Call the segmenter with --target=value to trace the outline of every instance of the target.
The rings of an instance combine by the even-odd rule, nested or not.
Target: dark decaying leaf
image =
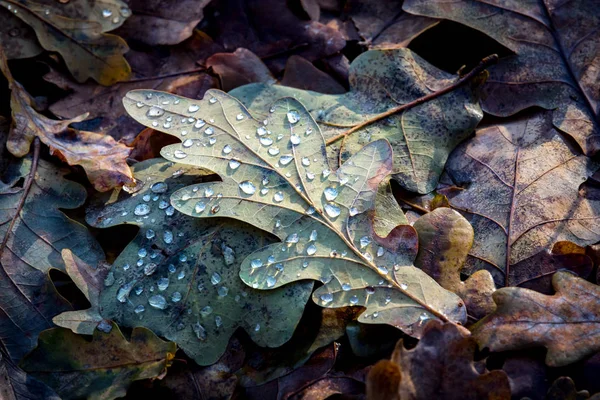
[[[277,236],[284,243],[274,243],[246,255],[241,265],[240,276],[245,283],[257,289],[273,289],[301,280],[317,280],[326,284],[313,293],[315,303],[326,307],[365,306],[367,311],[358,318],[361,322],[390,324],[418,337],[425,319],[429,318],[465,322],[465,308],[460,298],[440,287],[434,280],[412,265],[417,249],[417,234],[409,225],[392,226],[383,236],[373,228],[375,202],[379,185],[391,171],[392,151],[386,139],[372,142],[348,160],[335,172],[328,162],[323,137],[318,126],[303,106],[296,99],[286,98],[275,102],[264,121],[256,121],[236,99],[220,91],[211,90],[199,101],[156,91],[133,91],[123,100],[127,111],[139,122],[181,138],[184,143],[166,146],[161,154],[169,160],[209,169],[219,174],[223,182],[205,183],[180,189],[171,196],[172,205],[185,214],[198,218],[228,217],[248,223]]]
[[[229,91],[235,88],[246,84],[258,82],[265,83],[274,83],[275,79],[266,66],[255,54],[248,50],[243,48],[238,48],[232,53],[218,53],[213,55],[206,60],[206,66],[211,68],[219,76],[222,90]]]
[[[367,379],[367,390],[370,400],[382,399],[396,392],[398,400],[444,399],[449,400],[483,400],[488,399],[507,400],[511,398],[509,382],[505,372],[498,370],[480,373],[476,368],[473,357],[477,346],[475,340],[462,328],[449,324],[442,324],[437,321],[431,321],[425,327],[422,338],[414,349],[408,351],[404,346],[403,340],[399,341],[390,361],[382,361],[374,366]],[[396,389],[390,384],[396,382]]]
[[[531,116],[487,127],[478,131],[475,137],[457,148],[446,164],[446,173],[450,179],[437,191],[447,196],[451,207],[461,212],[473,226],[475,238],[466,269],[470,272],[481,269],[489,269],[498,285],[514,285],[539,276],[543,269],[540,265],[524,268],[518,264],[543,251],[549,251],[556,241],[569,241],[581,246],[592,244],[600,240],[600,200],[586,197],[579,186],[598,170],[599,164],[581,154],[566,141],[552,125],[552,112],[543,112]]]
[[[473,327],[473,334],[481,347],[488,347],[493,351],[513,350],[536,346],[547,347],[546,364],[550,366],[563,366],[574,362],[600,350],[600,336],[598,332],[600,317],[597,305],[600,294],[599,287],[567,272],[559,271],[553,275],[553,285],[556,292],[552,297],[528,289],[518,288],[502,288],[494,293],[493,298],[497,305],[496,311],[482,320]]]
[[[32,57],[36,56],[44,51],[38,42],[33,29],[20,19],[13,16],[12,12],[0,6],[0,21],[4,22],[0,26],[0,41],[8,59],[16,59]]]
[[[30,400],[34,399],[55,400],[60,400],[59,396],[50,388],[40,381],[30,376],[14,364],[4,353],[0,351],[0,398],[4,400]]]
[[[535,105],[554,110],[551,114],[551,120],[557,128],[573,137],[579,144],[587,155],[594,155],[600,148],[600,126],[598,122],[600,83],[598,76],[600,61],[597,55],[600,44],[600,15],[598,2],[585,0],[564,1],[466,1],[450,2],[439,0],[405,0],[403,8],[411,13],[436,18],[443,18],[462,23],[486,34],[516,53],[490,69],[490,78],[485,87],[487,95],[483,105],[485,111],[497,116],[508,116]]]
[[[341,94],[346,92],[344,87],[328,74],[318,69],[310,62],[302,57],[293,55],[289,58],[286,64],[284,75],[281,81],[281,85],[304,90],[310,90],[317,91],[321,93],[332,94]]]
[[[88,263],[94,266],[105,257],[99,245],[84,226],[66,217],[59,209],[72,209],[81,206],[85,200],[86,193],[82,185],[63,179],[64,172],[42,160],[39,161],[34,181],[24,205],[19,214],[11,232],[6,232],[15,214],[24,189],[16,184],[30,172],[31,160],[26,158],[6,171],[4,181],[12,184],[0,194],[0,237],[9,236],[6,245],[2,253],[0,273],[2,277],[0,281],[0,339],[13,360],[18,360],[34,347],[38,333],[53,326],[51,319],[57,314],[71,309],[70,304],[58,294],[48,277],[48,272],[52,267],[66,271],[60,255],[61,249],[69,248]]]
[[[596,400],[600,400],[600,393],[590,397],[589,392],[585,390],[578,391],[574,382],[570,377],[560,377],[553,382],[546,395],[544,400],[586,400],[584,399]]]
[[[199,183],[206,179],[208,171],[190,166],[174,165],[161,159],[155,159],[135,164],[134,171],[139,185],[143,185],[141,190],[132,195],[119,191],[95,200],[95,207],[88,211],[87,219],[90,224],[101,228],[131,223],[140,227],[140,232],[115,261],[105,280],[98,301],[102,317],[114,320],[124,327],[144,326],[176,343],[200,365],[207,365],[216,361],[224,352],[230,337],[238,327],[244,329],[257,344],[268,347],[277,347],[289,340],[300,318],[313,286],[312,282],[301,282],[270,292],[254,290],[246,286],[239,278],[239,266],[247,255],[273,241],[266,233],[229,220],[202,220],[179,213],[169,203],[169,196],[186,185],[203,193],[214,187],[216,196],[217,185]],[[66,325],[72,329],[84,328],[92,323],[78,323]],[[55,318],[56,322],[69,320],[71,313]]]
[[[81,121],[86,118],[87,114],[81,115],[69,120],[62,121],[50,119],[35,111],[33,98],[26,92],[22,85],[13,78],[0,47],[0,69],[8,81],[11,92],[11,109],[13,121],[8,139],[7,148],[14,156],[21,157],[28,153],[33,139],[37,137],[50,148],[51,153],[64,160],[71,165],[79,165],[83,167],[89,179],[98,191],[106,191],[118,186],[131,183],[133,178],[126,159],[132,149],[115,141],[112,137],[97,133],[80,131],[67,127],[72,123]]]
[[[464,265],[472,245],[474,236],[473,229],[467,220],[457,212],[449,208],[442,207],[435,209],[419,218],[413,225],[419,236],[419,252],[414,264],[422,269],[432,277],[443,287],[458,294],[465,302],[468,314],[478,319],[493,311],[495,306],[491,297],[496,288],[491,274],[485,270],[478,271],[473,274],[465,281],[461,281],[460,272]]]
[[[47,50],[57,52],[61,55],[73,76],[81,83],[90,77],[102,85],[110,85],[118,81],[128,79],[131,70],[123,55],[128,49],[124,40],[117,36],[104,33],[121,25],[123,20],[131,13],[127,4],[119,0],[86,1],[70,2],[70,4],[45,0],[40,1],[26,0],[1,0],[0,4],[33,29],[41,46]]]
[[[285,96],[294,97],[304,104],[318,123],[326,140],[367,120],[372,119],[394,107],[408,103],[452,84],[457,77],[436,68],[408,49],[386,50],[376,50],[365,52],[355,59],[350,68],[350,91],[340,95],[328,95],[275,85],[253,84],[233,90],[230,94],[239,99],[257,116],[265,113],[274,101]],[[395,114],[375,122],[347,136],[342,145],[343,156],[357,153],[365,144],[381,139],[388,139],[394,150],[394,177],[406,189],[420,193],[428,193],[435,188],[449,154],[456,145],[469,136],[483,116],[478,103],[476,86],[466,85],[450,93],[401,113]]]
[[[21,363],[22,368],[33,376],[49,385],[65,400],[82,398],[111,400],[125,395],[128,387],[133,381],[164,376],[174,357],[176,350],[176,343],[163,341],[148,329],[142,328],[134,328],[128,341],[115,324],[107,324],[105,331],[95,330],[91,341],[64,328],[53,328],[40,334],[38,345]]]

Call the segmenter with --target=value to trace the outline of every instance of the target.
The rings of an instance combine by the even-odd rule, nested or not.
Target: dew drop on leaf
[[[329,203],[324,206],[325,211],[330,218],[335,218],[339,216],[341,212],[340,208],[336,205],[332,203]]]
[[[271,288],[275,286],[277,279],[273,276],[268,276],[266,280],[267,286],[267,287]]]
[[[333,294],[331,293],[325,293],[321,295],[320,298],[323,303],[323,304],[327,304],[333,301]]]
[[[188,107],[188,112],[193,113],[199,110],[199,105],[195,104],[193,104]]]
[[[240,183],[239,182],[239,187],[242,191],[244,193],[249,195],[253,195],[256,191],[256,187],[255,186],[252,182],[247,180]]]
[[[228,164],[229,166],[232,170],[236,170],[241,164],[238,160],[232,159],[231,159]]]
[[[152,295],[148,300],[149,305],[155,308],[163,310],[167,307],[167,302],[165,298],[161,295]]]
[[[259,259],[255,259],[251,261],[251,267],[254,269],[262,267],[263,265],[262,261]]]
[[[281,156],[279,161],[281,165],[285,166],[289,164],[293,159],[293,155],[289,154],[287,155],[285,155]]]
[[[134,210],[134,214],[138,216],[144,216],[150,213],[151,210],[149,205],[143,203],[137,205]]]
[[[221,279],[221,275],[216,272],[215,271],[211,277],[211,283],[214,285],[216,285],[220,283],[222,278]]]
[[[165,111],[164,110],[164,109],[157,107],[152,107],[148,109],[147,114],[148,117],[159,117],[163,115]]]
[[[155,272],[157,268],[157,264],[155,263],[148,263],[144,268],[144,273],[146,276],[150,276],[151,275]]]
[[[300,115],[298,111],[296,110],[291,110],[286,113],[287,119],[290,124],[294,124],[298,123],[300,119]]]
[[[156,182],[152,184],[150,188],[153,193],[162,194],[160,193],[165,193],[168,189],[168,185],[164,182]]]
[[[182,298],[182,296],[180,292],[174,292],[171,296],[171,301],[174,302],[179,302]]]
[[[316,245],[312,243],[307,247],[306,253],[307,252],[308,255],[314,255],[316,253],[317,249]]]
[[[160,278],[157,282],[157,286],[160,291],[163,291],[167,289],[169,285],[169,279],[167,278]]]
[[[284,200],[284,195],[281,191],[277,191],[279,192],[276,192],[273,198],[274,201],[276,202],[280,202]]]
[[[139,305],[134,308],[134,312],[137,314],[139,314],[145,311],[145,307],[143,305]]]
[[[338,190],[332,187],[328,187],[324,189],[324,194],[327,201],[333,201],[338,195]]]

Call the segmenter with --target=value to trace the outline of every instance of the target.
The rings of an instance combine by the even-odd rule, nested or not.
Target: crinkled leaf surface
[[[519,273],[510,271],[513,265],[544,250],[550,250],[556,241],[570,241],[581,246],[592,244],[600,240],[600,201],[580,191],[580,185],[598,169],[599,165],[589,158],[582,155],[566,141],[552,125],[552,112],[544,112],[501,124],[489,126],[478,131],[476,136],[456,149],[445,166],[451,184],[462,188],[458,190],[453,186],[437,190],[447,195],[451,206],[465,215],[474,228],[475,238],[468,265],[469,270],[488,269],[500,285],[513,285],[520,280]]]
[[[464,305],[458,297],[440,287],[434,280],[412,265],[416,252],[416,232],[408,225],[397,225],[385,238],[376,234],[371,223],[378,186],[392,169],[392,149],[386,140],[371,142],[333,173],[326,157],[325,143],[318,126],[304,107],[295,99],[287,98],[276,101],[265,120],[256,121],[236,99],[220,91],[209,90],[203,100],[194,100],[156,91],[132,91],[124,100],[125,108],[139,122],[181,138],[184,142],[163,148],[161,154],[167,159],[209,169],[219,174],[222,181],[183,188],[171,195],[171,203],[181,212],[198,218],[227,217],[244,221],[275,235],[283,242],[269,245],[249,255],[242,262],[240,275],[247,284],[260,289],[273,289],[294,281],[310,279],[326,283],[313,294],[314,301],[325,307],[364,305],[368,309],[358,320],[369,323],[388,323],[418,337],[423,319],[440,318],[463,322],[465,315]]]
[[[124,40],[115,35],[103,33],[119,26],[131,12],[125,3],[119,0],[83,1],[71,2],[67,5],[52,1],[12,0],[1,0],[0,5],[34,29],[40,44],[47,50],[58,52],[63,58],[70,71],[77,80],[81,82],[91,78],[104,85],[109,85],[129,77],[131,70],[123,55],[128,49]],[[104,17],[109,13],[110,17]]]
[[[112,399],[125,396],[127,388],[133,381],[158,377],[164,374],[174,357],[177,348],[174,342],[164,342],[148,329],[142,328],[134,328],[128,341],[115,323],[107,325],[110,329],[108,333],[96,330],[91,341],[64,328],[56,328],[45,331],[40,335],[38,347],[22,361],[21,366],[25,371],[54,388],[63,399]]]
[[[107,286],[101,291],[99,299],[100,314],[125,326],[144,326],[176,343],[200,365],[212,364],[222,355],[232,334],[241,326],[260,346],[277,347],[289,340],[300,318],[312,288],[312,282],[299,283],[269,292],[254,290],[246,286],[238,277],[240,264],[250,253],[274,241],[262,231],[228,220],[202,220],[177,212],[169,203],[170,195],[185,186],[201,181],[210,172],[191,166],[174,165],[161,159],[155,159],[136,164],[134,168],[136,178],[145,186],[132,196],[116,192],[88,212],[87,219],[90,224],[101,227],[123,224],[134,224],[140,226],[140,232],[115,261],[105,281]],[[203,193],[211,187],[218,188],[213,184],[199,184],[191,187]]]
[[[105,191],[124,184],[130,183],[133,179],[126,159],[132,149],[122,144],[117,142],[110,136],[92,132],[78,131],[67,126],[74,122],[79,122],[87,117],[87,113],[68,120],[52,120],[37,112],[33,107],[34,103],[32,98],[25,90],[22,85],[13,78],[0,47],[0,69],[9,82],[11,90],[11,110],[13,122],[8,139],[7,148],[14,155],[21,157],[28,153],[32,142],[36,136],[45,144],[49,146],[51,153],[65,160],[71,165],[79,165],[83,167],[89,179],[98,191]]]
[[[340,95],[328,95],[275,85],[252,84],[233,90],[230,94],[240,99],[254,114],[264,113],[276,99],[286,96],[294,97],[304,104],[318,123],[326,139],[399,105],[404,104],[451,85],[456,77],[436,68],[408,49],[374,50],[365,52],[355,59],[350,67],[350,91]],[[470,135],[483,116],[479,106],[476,91],[469,84],[439,98],[376,122],[349,135],[343,142],[343,154],[356,154],[365,144],[381,139],[388,139],[394,151],[394,177],[406,189],[422,193],[430,192],[435,188],[449,154],[456,145]]]
[[[497,305],[497,310],[473,327],[473,334],[481,347],[489,347],[491,351],[501,351],[525,348],[535,346],[547,347],[546,364],[550,366],[561,366],[569,364],[595,353],[600,349],[600,336],[598,332],[600,324],[600,314],[598,308],[599,287],[568,272],[560,271],[553,276],[553,286],[557,293],[551,296],[542,294],[529,289],[519,288],[502,288],[494,293],[493,298]]]
[[[600,81],[598,77],[600,62],[598,51],[600,44],[600,7],[596,1],[581,0],[567,1],[552,0],[544,1],[459,1],[451,2],[440,0],[406,0],[403,7],[408,12],[425,16],[452,20],[481,31],[515,52],[516,56],[509,57],[490,69],[490,78],[485,86],[487,97],[483,104],[485,111],[498,116],[507,116],[534,105],[556,110],[551,114],[554,125],[574,138],[588,155],[594,155],[600,148],[600,126],[598,122],[600,93]]]
[[[60,400],[59,396],[51,389],[43,383],[30,376],[13,363],[3,352],[0,352],[0,398],[4,400],[30,400],[34,399],[55,400]]]
[[[39,160],[37,172],[27,199],[19,214],[11,232],[7,231],[23,192],[23,188],[16,185],[19,180],[27,175],[31,167],[31,159],[21,159],[17,165],[12,165],[6,172],[4,180],[11,183],[0,194],[0,237],[4,238],[8,233],[8,240],[1,259],[2,267],[0,271],[0,339],[13,360],[18,360],[34,347],[38,333],[53,326],[51,319],[58,313],[72,309],[69,303],[57,293],[47,274],[51,268],[65,269],[60,254],[61,249],[68,248],[92,265],[96,265],[104,256],[101,248],[85,227],[64,215],[59,209],[72,209],[82,205],[86,196],[84,188],[78,184],[64,179],[64,173],[45,161]]]

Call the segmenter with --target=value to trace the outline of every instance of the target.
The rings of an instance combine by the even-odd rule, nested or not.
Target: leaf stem
[[[373,123],[397,113],[407,110],[434,99],[455,90],[471,80],[488,67],[494,64],[498,61],[498,54],[493,54],[486,57],[479,62],[480,63],[468,73],[451,85],[445,88],[432,93],[405,104],[393,108],[383,113],[379,114],[374,117],[364,121],[337,135],[327,140],[325,145],[330,145],[335,142],[346,137],[351,134]]]
[[[1,244],[0,245],[0,257],[1,257],[7,244],[9,236],[24,205],[27,197],[30,191],[32,184],[34,180],[40,154],[40,141],[38,137],[34,137],[34,152],[33,157],[32,164],[23,189],[23,193],[16,208],[15,214],[12,219]]]

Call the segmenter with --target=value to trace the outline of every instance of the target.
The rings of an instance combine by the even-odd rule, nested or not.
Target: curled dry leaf
[[[374,121],[347,136],[342,145],[342,157],[356,153],[366,144],[381,139],[389,140],[394,150],[394,178],[406,189],[420,193],[428,193],[435,188],[449,154],[455,146],[470,135],[483,116],[478,103],[477,84],[463,86],[452,92],[402,112],[381,118],[392,108],[405,104],[451,85],[457,77],[436,68],[408,49],[367,51],[354,60],[350,68],[350,91],[340,95],[328,95],[275,85],[252,84],[233,90],[230,94],[239,99],[257,115],[265,112],[275,100],[285,96],[294,97],[301,101],[319,124],[327,140],[369,121]]]
[[[182,188],[205,180],[209,172],[196,167],[174,165],[160,158],[138,163],[134,167],[137,182],[144,187],[133,195],[120,191],[97,198],[85,217],[91,225],[103,228],[123,224],[133,224],[140,227],[139,233],[115,261],[103,284],[96,304],[102,317],[114,320],[126,327],[144,326],[176,343],[200,365],[212,364],[222,355],[232,334],[239,328],[245,330],[253,341],[264,347],[278,347],[290,339],[300,318],[313,286],[312,282],[301,282],[270,292],[252,290],[239,279],[239,266],[246,256],[273,241],[265,233],[232,221],[212,221],[193,218],[178,212],[168,203],[171,194]],[[217,189],[216,184],[198,184],[191,187],[202,193]],[[55,318],[56,322],[69,320],[71,313]],[[78,323],[84,329],[86,324]]]
[[[261,59],[249,50],[242,48],[238,48],[232,53],[218,53],[213,55],[206,60],[206,66],[211,68],[219,76],[222,90],[229,91],[235,88],[246,84],[258,82],[267,83],[274,83],[275,79]]]
[[[236,99],[220,91],[209,90],[203,100],[198,101],[156,91],[132,91],[124,100],[125,108],[138,121],[180,138],[183,143],[165,147],[161,154],[169,160],[213,170],[224,180],[181,188],[170,197],[173,206],[185,214],[198,218],[228,217],[242,221],[275,235],[283,242],[266,246],[246,256],[241,265],[240,276],[245,283],[257,289],[274,289],[289,283],[308,279],[322,281],[325,285],[314,292],[313,301],[324,307],[365,306],[367,310],[358,318],[361,322],[390,324],[418,337],[424,321],[431,318],[463,323],[466,315],[463,302],[456,295],[441,288],[434,280],[411,264],[416,256],[417,234],[409,225],[396,226],[383,238],[374,231],[372,219],[378,186],[391,171],[392,151],[386,139],[372,142],[352,157],[335,172],[328,163],[324,140],[319,128],[306,109],[296,99],[286,98],[273,103],[265,121],[256,121]]]
[[[551,120],[557,128],[573,137],[587,155],[594,155],[600,148],[600,126],[598,122],[600,83],[598,76],[600,59],[597,55],[600,44],[600,14],[597,2],[585,0],[565,1],[508,2],[499,1],[489,2],[475,1],[405,0],[403,7],[407,12],[429,17],[449,19],[481,31],[516,53],[516,56],[509,57],[490,69],[490,78],[484,89],[487,95],[482,105],[486,112],[499,116],[507,116],[534,105],[555,110],[551,114]]]
[[[0,237],[5,238],[8,234],[6,245],[2,252],[0,274],[0,324],[2,328],[0,339],[13,360],[18,360],[34,347],[39,333],[43,330],[52,327],[52,316],[72,309],[66,299],[59,295],[48,277],[48,273],[51,268],[66,270],[60,255],[61,249],[69,248],[82,259],[94,266],[105,257],[99,245],[84,226],[68,218],[59,209],[73,209],[82,205],[86,196],[85,190],[81,185],[64,179],[65,172],[40,159],[34,180],[22,209],[16,209],[25,189],[16,185],[21,178],[27,177],[31,167],[31,160],[26,158],[20,160],[19,164],[9,167],[4,178],[5,182],[12,182],[4,191],[0,192]],[[17,218],[12,230],[7,232],[13,218]]]
[[[568,272],[560,271],[554,274],[552,283],[556,293],[551,296],[542,294],[528,289],[518,288],[502,288],[495,292],[493,297],[497,307],[496,311],[482,320],[473,327],[473,334],[481,347],[489,347],[491,351],[503,351],[538,346],[547,347],[546,364],[550,366],[563,366],[579,360],[600,350],[600,336],[598,332],[600,316],[597,304],[600,296],[600,288]]]
[[[142,328],[134,328],[128,341],[115,324],[106,322],[101,331],[95,330],[91,341],[66,329],[55,328],[44,331],[39,337],[38,346],[21,363],[21,367],[30,374],[49,385],[65,400],[82,398],[111,400],[125,395],[128,387],[133,381],[164,376],[174,357],[176,350],[176,343],[163,341],[148,329]]]
[[[129,147],[115,141],[112,137],[92,132],[78,131],[67,126],[72,123],[81,121],[87,117],[87,113],[71,119],[62,121],[50,119],[38,113],[33,106],[34,102],[32,98],[25,90],[20,83],[13,78],[0,47],[0,69],[9,82],[11,90],[11,109],[13,122],[8,139],[7,148],[14,156],[21,157],[28,154],[32,140],[37,137],[50,148],[51,153],[62,159],[71,165],[79,165],[83,167],[89,179],[98,191],[106,191],[118,186],[131,183],[133,178],[126,159],[131,151]]]
[[[468,314],[478,319],[481,318],[494,310],[495,306],[491,296],[495,289],[495,285],[491,274],[485,270],[477,271],[465,281],[461,281],[460,272],[464,265],[473,242],[474,234],[473,229],[467,220],[457,212],[449,208],[440,207],[417,219],[413,226],[419,235],[419,252],[415,264],[435,279],[441,286],[458,294],[465,302]]]
[[[455,400],[485,400],[489,399],[508,400],[511,396],[508,378],[503,371],[497,370],[481,373],[475,368],[474,357],[477,345],[475,341],[464,329],[454,325],[431,321],[425,327],[422,338],[414,349],[410,350],[405,349],[403,339],[399,341],[390,361],[385,360],[375,365],[367,377],[367,390],[370,400],[394,398],[389,396],[396,395],[395,399],[410,400],[435,399]]]
[[[581,246],[592,244],[600,240],[600,201],[584,194],[579,186],[598,170],[599,164],[579,153],[552,125],[552,112],[542,112],[534,115],[480,129],[474,138],[463,144],[453,153],[446,165],[449,187],[442,187],[437,191],[447,195],[451,207],[461,212],[469,221],[475,230],[475,239],[468,263],[468,271],[487,269],[492,273],[497,284],[510,286],[523,282],[523,270],[517,270],[519,263],[541,252],[550,250],[556,241],[569,241]],[[540,268],[529,268],[533,277]]]
[[[81,82],[91,78],[104,85],[110,85],[118,81],[128,79],[131,70],[123,55],[128,49],[124,40],[117,36],[103,33],[119,26],[130,13],[126,3],[119,0],[85,1],[71,2],[71,4],[62,4],[58,2],[25,0],[1,0],[0,5],[31,27],[35,32],[39,42],[46,50],[58,52],[62,57],[74,78]]]

